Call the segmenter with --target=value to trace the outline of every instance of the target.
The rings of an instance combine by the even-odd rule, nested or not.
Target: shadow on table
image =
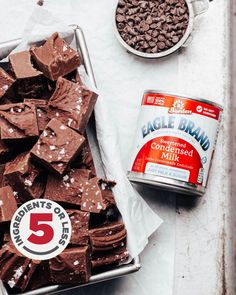
[[[154,204],[158,204],[159,206],[164,207],[173,208],[178,214],[178,209],[183,209],[187,211],[190,211],[195,209],[199,204],[202,200],[202,198],[201,197],[178,194],[174,192],[165,191],[156,189],[157,188],[150,187],[146,185],[135,184],[134,186],[135,188],[145,200],[151,206]]]
[[[73,290],[61,292],[57,294],[64,295],[78,295],[76,294],[83,295],[118,295],[123,293],[124,292],[124,288],[121,287],[123,286],[122,281],[125,279],[123,278],[120,278],[116,279],[91,285],[84,287],[77,288]]]

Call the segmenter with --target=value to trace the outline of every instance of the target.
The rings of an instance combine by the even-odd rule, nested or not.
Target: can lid
[[[185,94],[177,93],[161,90],[153,90],[149,89],[144,91],[144,94],[150,93],[157,94],[166,95],[175,96],[179,98],[182,98],[196,101],[200,102],[205,103],[218,108],[223,111],[223,107],[222,105],[215,102],[210,101],[210,100],[199,98],[200,97],[190,96]]]

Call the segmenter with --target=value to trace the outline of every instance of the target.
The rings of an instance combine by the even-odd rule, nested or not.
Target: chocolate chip
[[[121,36],[128,45],[141,52],[152,53],[158,53],[169,49],[179,42],[185,33],[189,22],[189,14],[186,0],[119,0],[116,15],[117,28]]]
[[[175,36],[172,38],[172,42],[176,44],[177,42],[178,44],[179,38],[176,36]]]
[[[158,35],[159,34],[158,31],[154,30],[152,33],[152,37],[156,38]],[[162,41],[163,41],[163,40],[162,39]]]
[[[152,38],[151,36],[147,34],[146,36],[145,34],[145,40],[149,42]]]
[[[140,31],[145,32],[149,30],[149,26],[145,21],[141,21],[140,24]]]
[[[154,23],[150,25],[150,28],[154,29],[157,28],[157,24],[155,23]]]
[[[118,23],[117,25],[118,29],[123,30],[125,28],[125,24],[123,23]]]
[[[158,51],[158,47],[156,45],[153,49],[152,47],[152,53],[157,53]]]
[[[122,14],[124,13],[124,10],[122,8],[118,7],[117,9],[117,13]]]
[[[163,42],[158,42],[157,45],[160,50],[164,49],[165,47],[165,43]]]
[[[150,47],[155,47],[156,45],[157,44],[153,41],[150,41],[149,44]]]
[[[152,19],[151,15],[149,15],[146,20],[146,23],[150,25],[153,23],[153,19]]]
[[[164,35],[159,35],[158,38],[159,41],[164,42],[166,38],[165,37]]]
[[[117,15],[116,18],[117,22],[124,22],[125,21],[125,17],[122,15]]]

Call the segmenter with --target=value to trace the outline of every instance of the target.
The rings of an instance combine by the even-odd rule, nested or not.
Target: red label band
[[[203,180],[202,173],[203,175],[203,168],[200,155],[197,151],[191,144],[180,138],[164,136],[165,137],[159,137],[151,140],[144,145],[138,153],[132,167],[132,172],[144,173],[173,178],[184,181],[189,182],[193,184],[202,184]]]
[[[142,105],[153,106],[159,106],[169,108],[169,113],[172,114],[176,114],[191,115],[192,113],[212,118],[213,119],[218,120],[221,110],[219,107],[216,107],[202,102],[184,98],[168,95],[152,93],[147,93],[143,95]]]

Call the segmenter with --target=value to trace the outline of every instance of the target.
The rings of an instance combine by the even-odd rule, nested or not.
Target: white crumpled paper
[[[100,95],[95,108],[97,136],[106,177],[111,180],[114,180],[118,183],[114,189],[114,193],[117,204],[128,232],[128,248],[130,255],[132,258],[140,254],[148,243],[149,236],[161,225],[162,221],[153,211],[142,198],[134,189],[126,177],[126,172],[122,167],[117,133],[113,123],[113,119],[110,114],[108,105],[105,99],[104,101]],[[40,7],[36,7],[27,23],[22,38],[22,42],[14,51],[19,51],[24,50],[29,47],[30,44],[43,40],[48,37],[54,32],[59,32],[61,37],[65,38],[68,42],[72,42],[73,31],[70,27],[54,17],[51,13]]]

